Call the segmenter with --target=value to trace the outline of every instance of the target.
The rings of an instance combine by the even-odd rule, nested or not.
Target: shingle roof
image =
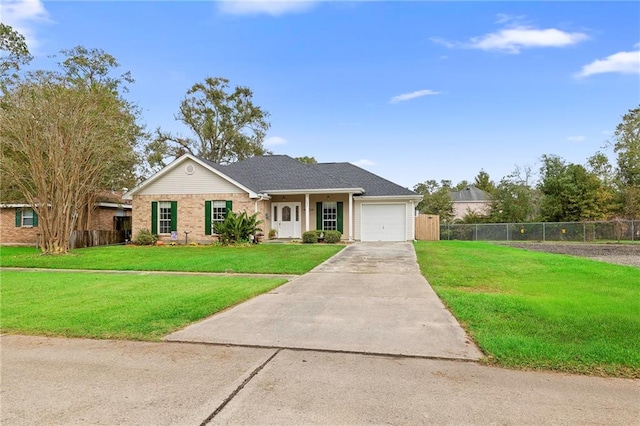
[[[451,197],[454,202],[469,202],[474,201],[483,202],[490,201],[491,197],[489,193],[478,188],[471,186],[459,191],[454,191],[450,192]]]
[[[255,192],[266,193],[270,191],[289,190],[335,189],[342,188],[361,188],[365,191],[363,195],[372,196],[389,196],[416,195],[414,192],[349,163],[332,163],[306,164],[286,155],[271,155],[255,157],[227,165],[222,165],[201,159],[204,162]]]
[[[405,195],[409,196],[418,195],[410,190],[372,173],[350,163],[321,163],[316,166],[325,172],[339,177],[349,183],[349,186],[362,187],[365,191],[364,196],[400,196]]]

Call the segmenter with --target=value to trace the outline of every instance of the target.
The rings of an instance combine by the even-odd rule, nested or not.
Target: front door
[[[272,203],[272,229],[276,229],[278,238],[301,238],[301,203]]]

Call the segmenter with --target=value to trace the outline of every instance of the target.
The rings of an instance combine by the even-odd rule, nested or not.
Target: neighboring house
[[[39,229],[38,214],[27,204],[14,203],[12,204],[0,204],[0,244],[5,245],[17,245],[36,246],[38,241]],[[89,224],[89,229],[94,230],[130,230],[131,212],[132,206],[128,204],[112,202],[98,202]]]
[[[491,202],[491,195],[487,192],[472,186],[470,186],[458,191],[449,192],[453,201],[454,219],[463,219],[470,211],[479,215],[485,215],[489,213]]]
[[[186,154],[182,156],[141,184],[124,195],[124,199],[131,199],[133,208],[133,239],[141,229],[146,229],[166,240],[209,242],[216,241],[214,224],[224,220],[227,211],[257,213],[265,236],[272,229],[276,230],[278,238],[301,238],[303,232],[310,230],[340,230],[345,240],[380,241],[405,241],[414,239],[414,206],[422,199],[420,195],[349,163],[332,163],[306,164],[285,155],[275,155],[255,157],[227,165],[221,165]]]

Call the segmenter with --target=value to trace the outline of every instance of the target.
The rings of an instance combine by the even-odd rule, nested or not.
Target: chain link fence
[[[440,240],[490,241],[555,241],[578,242],[609,241],[640,241],[640,220],[614,220],[612,221],[584,222],[552,222],[530,223],[502,223],[480,224],[453,224],[445,223],[440,226]]]

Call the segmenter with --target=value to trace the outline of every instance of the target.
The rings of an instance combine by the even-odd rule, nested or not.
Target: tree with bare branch
[[[75,72],[72,79],[65,71],[65,65],[61,63],[62,72],[41,71],[28,74],[10,87],[5,87],[0,102],[0,174],[3,184],[16,189],[24,201],[31,205],[39,217],[42,250],[45,254],[67,253],[71,234],[93,209],[97,196],[105,190],[118,188],[131,181],[138,158],[135,150],[143,132],[137,121],[137,110],[118,94],[117,86],[102,83],[94,72],[91,79],[82,78],[81,73]],[[105,52],[95,50],[79,52],[94,57]]]
[[[198,156],[219,163],[225,164],[268,153],[263,146],[264,138],[269,127],[268,112],[257,106],[252,102],[253,92],[248,87],[238,86],[229,92],[229,79],[208,77],[202,82],[193,85],[182,102],[176,120],[181,121],[187,126],[193,135],[192,137],[181,137],[158,129],[154,139],[147,147],[147,160],[152,168],[157,169],[166,166],[166,159],[176,158],[186,153]]]

